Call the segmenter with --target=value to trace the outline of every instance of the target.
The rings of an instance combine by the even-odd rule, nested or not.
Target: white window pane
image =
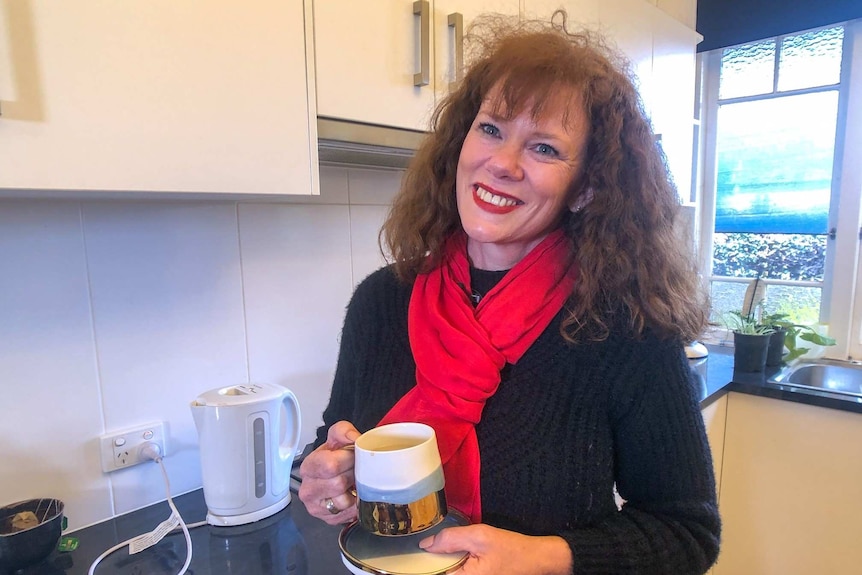
[[[788,315],[787,319],[796,323],[810,325],[819,322],[821,299],[821,288],[777,285],[769,285],[766,291],[763,309],[763,314],[775,314],[782,313]],[[710,285],[711,299],[710,321],[723,326],[729,314],[734,311],[739,312],[743,304],[747,283],[724,282],[719,280],[713,280]]]
[[[748,286],[746,283],[737,283],[717,281],[712,281],[710,287],[711,304],[710,321],[723,326],[730,311],[740,312],[742,307],[745,293]]]
[[[840,81],[843,38],[844,27],[836,27],[785,37],[782,42],[778,78],[778,90],[783,91],[836,84]]]
[[[778,285],[770,285],[767,289],[764,304],[764,314],[786,314],[788,321],[805,325],[811,325],[820,322],[821,288],[815,287],[805,287]]]
[[[723,99],[769,93],[773,92],[773,84],[775,53],[775,40],[769,40],[726,49],[722,51],[720,78],[719,99]]]

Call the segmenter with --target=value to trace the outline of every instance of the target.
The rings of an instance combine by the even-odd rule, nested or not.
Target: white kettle
[[[279,385],[259,383],[252,383],[210,390],[202,394],[191,403],[191,410],[199,436],[204,498],[208,509],[207,522],[212,525],[225,526],[241,525],[268,517],[285,508],[291,500],[290,488],[290,471],[299,444],[301,420],[298,402],[291,391]]]

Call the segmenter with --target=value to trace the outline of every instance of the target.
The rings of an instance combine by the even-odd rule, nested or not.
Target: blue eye
[[[492,136],[499,136],[499,129],[492,124],[488,123],[480,123],[479,128],[483,133]]]
[[[539,144],[535,146],[535,149],[539,154],[553,156],[557,156],[558,154],[557,150],[551,146],[546,144]]]

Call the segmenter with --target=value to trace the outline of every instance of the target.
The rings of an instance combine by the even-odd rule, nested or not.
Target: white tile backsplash
[[[66,512],[73,523],[86,524],[111,515],[112,507],[108,493],[109,481],[100,471],[99,453],[92,442],[103,430],[103,421],[80,210],[78,203],[3,202],[0,207],[0,412],[0,495],[4,504],[34,497],[60,497],[67,503]]]
[[[178,494],[199,487],[197,439],[188,405],[201,391],[246,382],[248,376],[236,204],[96,203],[83,205],[84,225],[106,430],[121,429],[159,419],[169,422],[171,484]],[[140,500],[157,500],[164,490],[159,467],[148,464],[112,473],[116,513],[123,513],[140,507]]]
[[[98,439],[104,433],[155,420],[166,422],[168,456],[164,459],[174,495],[200,487],[197,434],[187,405],[202,391],[252,380],[280,383],[297,393],[303,412],[303,443],[311,440],[328,397],[344,311],[355,284],[383,263],[377,248],[377,231],[400,180],[400,172],[321,168],[321,196],[276,203],[253,202],[1,201],[0,208],[0,432],[5,439],[0,446],[0,504],[40,495],[63,498],[72,530],[164,499],[164,485],[157,465],[145,464],[109,474],[101,473]]]
[[[378,245],[378,234],[388,211],[388,206],[366,205],[350,205],[350,214],[351,246],[353,269],[354,284],[358,283],[372,272],[384,265],[385,261]]]
[[[312,440],[327,400],[336,362],[339,336],[345,308],[352,291],[349,206],[273,206],[251,205],[240,207],[243,276],[251,379],[281,384],[295,392],[300,405],[303,420],[301,446]]]
[[[348,174],[348,181],[349,199],[351,205],[367,205],[388,206],[391,202],[399,188],[403,172],[393,170],[389,171],[361,169],[351,169]]]

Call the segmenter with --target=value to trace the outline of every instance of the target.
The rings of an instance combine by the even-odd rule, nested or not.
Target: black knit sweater
[[[648,334],[638,340],[616,331],[605,342],[570,344],[559,334],[560,314],[515,365],[506,365],[498,391],[488,401],[477,429],[481,460],[481,488],[483,523],[531,535],[560,535],[571,545],[575,574],[703,574],[718,556],[720,526],[710,454],[688,364],[681,343],[662,341]],[[358,286],[347,311],[332,394],[316,442],[323,443],[328,427],[338,420],[350,420],[361,432],[375,426],[400,397],[415,385],[415,365],[408,341],[407,312],[412,286],[398,282],[388,267],[373,273]],[[614,500],[614,485],[626,503],[619,510]]]

